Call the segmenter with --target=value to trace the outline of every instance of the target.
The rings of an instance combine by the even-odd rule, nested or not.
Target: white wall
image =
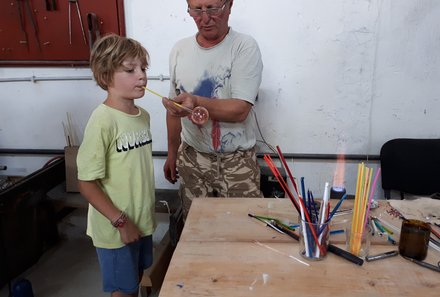
[[[400,137],[439,137],[440,79],[440,2],[436,0],[282,0],[274,1],[252,0],[235,0],[230,20],[233,29],[250,34],[258,41],[263,55],[264,73],[258,102],[255,108],[263,135],[270,144],[280,146],[284,153],[320,153],[379,154],[380,147],[388,139]],[[75,129],[80,140],[90,112],[104,99],[105,93],[91,81],[80,81],[0,82],[0,148],[63,149],[65,141],[61,122],[66,122],[66,111],[72,115]],[[125,4],[126,27],[127,35],[140,41],[150,51],[151,59],[150,76],[168,75],[168,53],[176,40],[195,33],[196,28],[192,19],[186,14],[186,0],[165,0],[161,1],[127,0]],[[305,176],[311,188],[319,195],[326,180],[331,182],[336,162],[299,161],[291,164],[296,176]],[[147,94],[137,103],[150,111],[152,116],[153,150],[166,151],[165,111],[157,97]],[[90,70],[82,68],[0,68],[0,79],[36,76],[89,76]],[[354,192],[357,162],[348,162],[346,185],[349,192]],[[171,187],[162,177],[162,159],[156,159],[156,180],[158,188]],[[168,93],[168,81],[150,80],[149,87],[164,95]],[[13,162],[0,156],[0,163]],[[370,164],[376,168],[377,161]]]

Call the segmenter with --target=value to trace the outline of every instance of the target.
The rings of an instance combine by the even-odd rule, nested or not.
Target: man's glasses
[[[208,16],[219,16],[223,11],[228,1],[226,1],[224,5],[222,7],[218,7],[208,8],[204,10],[203,9],[193,8],[188,7],[187,11],[191,17],[201,17],[204,11]]]

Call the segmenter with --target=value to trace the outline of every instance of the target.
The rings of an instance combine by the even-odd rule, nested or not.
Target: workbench
[[[248,213],[293,221],[297,218],[295,210],[288,199],[254,198],[227,199],[217,198],[199,198],[193,200],[181,237],[172,258],[161,289],[159,297],[200,296],[306,296],[437,296],[440,289],[440,277],[439,273],[417,265],[399,256],[365,263],[361,267],[331,253],[322,261],[307,261],[299,255],[299,243],[286,235],[278,233],[261,222],[248,216]],[[397,246],[382,240],[374,240],[369,254],[397,250]],[[383,218],[388,214],[386,201],[381,201],[378,209],[372,210],[372,213]],[[436,263],[440,260],[440,253],[429,247],[427,262]],[[342,239],[331,236],[329,241],[345,249]],[[390,216],[387,221],[398,226],[400,219]],[[340,209],[349,207],[352,201],[347,200]]]

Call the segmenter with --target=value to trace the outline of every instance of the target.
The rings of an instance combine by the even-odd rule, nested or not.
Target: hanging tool
[[[57,7],[56,0],[45,0],[46,11],[56,11],[57,9]]]
[[[25,28],[24,15],[23,13],[21,4],[19,0],[17,0],[17,7],[19,16],[20,28],[21,33],[22,31],[22,36],[19,41],[20,44],[26,44],[26,45],[29,51],[29,47],[27,33]]]
[[[78,16],[81,29],[83,38],[85,44],[87,44],[84,28],[83,24],[80,10],[78,0],[68,0],[69,2],[68,18],[69,20],[69,43],[72,44],[72,22],[71,11],[71,7],[74,3],[76,5],[76,9]]]
[[[37,22],[33,13],[33,10],[31,6],[30,0],[16,0],[20,23],[20,29],[23,35],[23,40],[20,40],[20,43],[25,44],[27,44],[29,50],[29,45],[25,24],[25,13],[24,11],[25,9],[31,22],[34,33],[34,36],[37,42],[38,47],[41,51],[40,39],[39,41]],[[24,3],[25,8],[23,10],[23,1]]]
[[[95,13],[88,13],[87,16],[88,27],[89,39],[89,46],[91,50],[95,41],[96,42],[100,37],[100,33],[98,21],[97,17]]]

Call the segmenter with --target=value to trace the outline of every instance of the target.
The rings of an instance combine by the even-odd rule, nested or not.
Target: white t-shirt
[[[196,42],[196,36],[188,37],[177,42],[170,54],[170,77],[171,81],[170,98],[174,98],[178,93],[185,92],[218,100],[232,98],[244,100],[254,105],[261,81],[263,65],[259,48],[255,40],[250,36],[236,32],[231,29],[222,42],[210,48],[203,48]],[[227,153],[239,150],[246,150],[251,148],[256,144],[255,123],[251,112],[244,122],[238,123],[219,122],[210,120],[202,126],[196,125],[187,118],[182,118],[182,129],[181,136],[182,140],[200,152],[211,153]]]

